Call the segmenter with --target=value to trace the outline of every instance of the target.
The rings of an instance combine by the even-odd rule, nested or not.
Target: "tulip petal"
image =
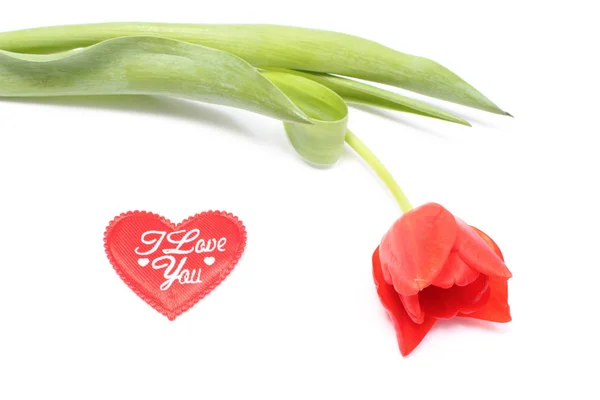
[[[498,245],[485,233],[477,228],[473,226],[470,227],[492,248],[492,249],[504,262],[504,258],[502,253]]]
[[[490,278],[489,283],[489,287],[490,295],[489,299],[483,308],[472,313],[459,313],[460,316],[495,322],[509,322],[512,320],[508,303],[508,284],[506,280],[495,278]]]
[[[457,306],[458,312],[463,313],[471,313],[481,309],[486,305],[489,300],[491,293],[489,286],[489,278],[481,274],[478,279],[471,284],[464,287],[455,286],[456,290],[454,298]]]
[[[458,313],[459,316],[467,317],[495,322],[510,322],[512,319],[510,312],[510,307],[508,304],[508,285],[507,280],[491,277],[489,283],[490,296],[488,301],[482,309],[472,313]],[[486,234],[477,228],[472,227],[475,231],[492,249],[503,261],[504,259],[503,255],[497,244]]]
[[[442,271],[444,265],[457,238],[457,227],[455,217],[441,205],[434,203],[429,203],[410,211],[398,219],[382,239],[379,253],[382,269],[387,270],[392,281],[386,281],[393,285],[397,293],[408,296],[418,294],[420,290],[430,285]]]
[[[442,288],[450,288],[454,285],[465,286],[475,281],[479,277],[480,273],[477,271],[469,267],[460,257],[458,253],[453,251],[450,254],[440,274],[432,283],[435,286]]]
[[[474,282],[466,286],[454,286],[448,289],[443,289],[435,286],[431,286],[423,290],[419,295],[419,299],[423,308],[425,315],[441,319],[449,319],[454,317],[460,313],[471,313],[484,307],[488,300],[490,295],[488,283],[488,277],[484,275],[480,275]]]
[[[414,295],[410,296],[398,295],[407,313],[414,323],[420,324],[424,322],[425,314],[419,300],[419,295]]]
[[[399,348],[402,355],[406,356],[412,352],[428,333],[435,323],[435,318],[425,317],[423,323],[417,324],[410,318],[393,286],[387,283],[384,278],[379,257],[379,246],[373,254],[373,275],[379,298],[392,321],[396,332]]]
[[[502,258],[498,256],[492,248],[474,229],[458,218],[456,218],[456,223],[458,227],[458,232],[455,247],[463,261],[472,268],[486,275],[507,279],[513,276],[503,262]]]

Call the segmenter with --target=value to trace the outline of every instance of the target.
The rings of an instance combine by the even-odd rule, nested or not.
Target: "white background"
[[[597,376],[598,348],[599,209],[598,102],[597,22],[591,1],[549,2],[537,1],[321,1],[172,1],[157,3],[126,0],[95,2],[57,0],[2,3],[0,30],[85,22],[130,21],[285,24],[342,31],[372,39],[402,51],[429,57],[449,67],[516,117],[512,119],[433,101],[474,123],[469,128],[398,113],[351,109],[350,126],[390,168],[415,205],[434,200],[496,239],[514,276],[509,285],[514,322],[502,326],[461,320],[439,323],[409,358],[400,357],[392,327],[378,301],[371,278],[371,253],[400,212],[383,186],[349,149],[336,167],[323,171],[306,166],[294,153],[279,122],[247,112],[165,98],[74,100],[0,101],[0,399],[60,398],[65,399],[242,399],[449,398],[472,399],[556,395],[563,398],[598,398]],[[249,231],[247,250],[231,276],[208,297],[171,323],[127,289],[105,258],[102,239],[106,225],[116,214],[135,209],[154,211],[176,222],[202,210],[223,209],[240,216]]]

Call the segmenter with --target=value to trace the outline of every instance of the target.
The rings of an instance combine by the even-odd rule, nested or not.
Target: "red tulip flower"
[[[360,139],[348,131],[345,139],[352,149],[373,169],[386,185],[404,213],[393,225],[383,238],[373,255],[373,274],[379,297],[393,322],[401,353],[405,356],[412,352],[434,325],[437,319],[450,319],[457,316],[497,322],[509,322],[511,318],[508,302],[508,288],[507,281],[512,275],[504,263],[503,255],[494,241],[483,232],[466,224],[439,204],[429,203],[414,209],[405,194],[385,167]]]
[[[449,319],[457,316],[474,318],[496,322],[507,322],[511,320],[508,298],[507,280],[512,276],[504,263],[501,251],[491,238],[479,230],[464,223],[439,204],[429,203],[407,212],[392,225],[373,254],[373,274],[380,300],[393,321],[401,353],[406,356],[419,344],[432,327],[437,319]]]

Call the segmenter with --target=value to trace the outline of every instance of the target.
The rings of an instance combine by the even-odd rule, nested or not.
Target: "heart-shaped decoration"
[[[214,211],[203,212],[187,219],[179,224],[174,224],[165,218],[152,213],[141,211],[136,211],[123,214],[114,219],[105,230],[105,245],[106,253],[111,264],[122,279],[137,295],[158,311],[172,320],[189,309],[208,294],[226,278],[238,262],[244,250],[246,242],[246,232],[243,223],[236,217],[229,213]]]
[[[205,256],[204,261],[205,264],[210,266],[210,265],[214,264],[215,260],[215,258],[213,257],[206,257]]]

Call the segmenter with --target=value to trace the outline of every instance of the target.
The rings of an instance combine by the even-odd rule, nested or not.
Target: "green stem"
[[[402,211],[405,213],[409,211],[413,208],[405,194],[388,170],[383,164],[360,139],[349,130],[347,130],[345,138],[346,143],[371,167],[385,184],[392,194]]]

